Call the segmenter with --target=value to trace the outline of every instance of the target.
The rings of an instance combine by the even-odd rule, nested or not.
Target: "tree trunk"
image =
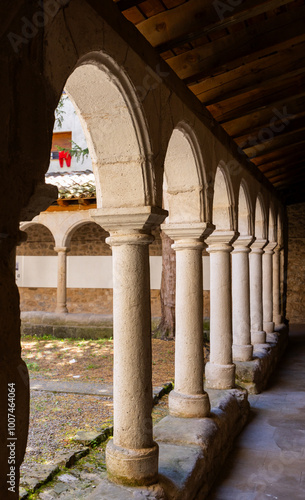
[[[175,336],[175,297],[176,275],[176,257],[175,252],[171,247],[173,241],[163,232],[161,232],[162,246],[162,269],[161,292],[161,320],[157,330],[163,337],[172,338]]]

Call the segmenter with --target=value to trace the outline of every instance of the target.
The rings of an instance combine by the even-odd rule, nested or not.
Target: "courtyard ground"
[[[27,491],[31,490],[41,472],[51,470],[54,465],[62,463],[64,457],[79,448],[79,444],[73,439],[79,430],[98,432],[103,428],[112,426],[113,408],[112,396],[107,396],[85,394],[61,393],[50,391],[31,390],[30,417],[30,425],[27,449],[24,462],[21,467],[21,484]],[[67,382],[76,388],[78,383],[88,384],[88,389],[91,384],[112,384],[113,354],[113,341],[108,339],[91,340],[69,339],[59,339],[51,337],[22,337],[22,355],[29,369],[31,382]],[[159,386],[174,379],[174,356],[175,342],[153,339],[153,386]],[[156,422],[167,414],[167,396],[154,408],[153,417]]]
[[[80,449],[80,444],[74,439],[78,431],[92,431],[98,433],[103,429],[112,426],[113,418],[113,402],[112,395],[106,392],[105,395],[90,394],[91,387],[112,384],[113,357],[113,339],[91,340],[24,336],[22,340],[22,356],[28,367],[32,387],[47,386],[47,383],[59,384],[63,382],[76,391],[65,393],[54,390],[31,390],[30,415],[30,425],[27,450],[21,469],[21,486],[29,492],[40,478],[47,477],[49,470],[62,463],[69,454]],[[152,339],[152,370],[154,387],[162,386],[165,382],[174,382],[174,364],[175,342],[171,340]],[[155,423],[168,414],[168,396],[166,395],[153,407],[153,419]],[[88,394],[77,394],[79,385],[88,385]],[[205,357],[208,357],[208,346],[205,346]]]

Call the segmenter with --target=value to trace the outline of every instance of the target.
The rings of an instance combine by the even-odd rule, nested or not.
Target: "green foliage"
[[[68,152],[71,156],[76,158],[77,161],[81,161],[83,163],[85,158],[89,157],[89,151],[87,147],[83,149],[77,144],[73,141],[71,141],[71,148],[65,149],[58,146],[57,147],[58,150]],[[55,123],[57,127],[61,129],[63,124],[65,112],[64,108],[65,102],[69,97],[63,94],[60,99],[57,107],[55,111]]]
[[[31,371],[39,371],[40,369],[38,363],[34,362],[27,362],[26,365],[27,363],[27,368]]]
[[[55,111],[55,123],[58,128],[62,128],[64,117],[65,112],[64,109],[63,110],[65,102],[68,98],[69,97],[63,94],[61,97],[59,102]]]
[[[81,161],[83,163],[85,158],[89,157],[89,152],[88,148],[83,149],[73,141],[71,141],[71,148],[62,148],[58,146],[56,146],[59,151],[61,151],[68,152],[71,156],[76,158],[77,161]]]

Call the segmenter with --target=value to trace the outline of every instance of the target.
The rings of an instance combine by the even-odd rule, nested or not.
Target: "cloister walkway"
[[[207,500],[304,500],[305,496],[305,325],[292,325],[290,329],[290,343],[277,371],[272,378],[267,388],[262,394],[249,397],[252,409],[249,423],[242,432],[236,442],[233,450],[227,460],[222,473]]]

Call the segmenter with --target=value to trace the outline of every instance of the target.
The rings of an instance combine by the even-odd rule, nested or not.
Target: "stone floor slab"
[[[207,500],[247,500],[251,499],[260,500],[304,500],[305,496],[305,440],[305,401],[304,390],[305,368],[305,326],[302,331],[298,333],[291,329],[291,342],[278,370],[271,379],[265,392],[257,396],[250,395],[249,399],[252,406],[249,424],[242,432],[236,443],[232,453],[225,464],[224,469]],[[241,477],[246,477],[247,481],[241,485]],[[299,390],[303,383],[303,391]],[[199,496],[196,500],[202,500]]]

